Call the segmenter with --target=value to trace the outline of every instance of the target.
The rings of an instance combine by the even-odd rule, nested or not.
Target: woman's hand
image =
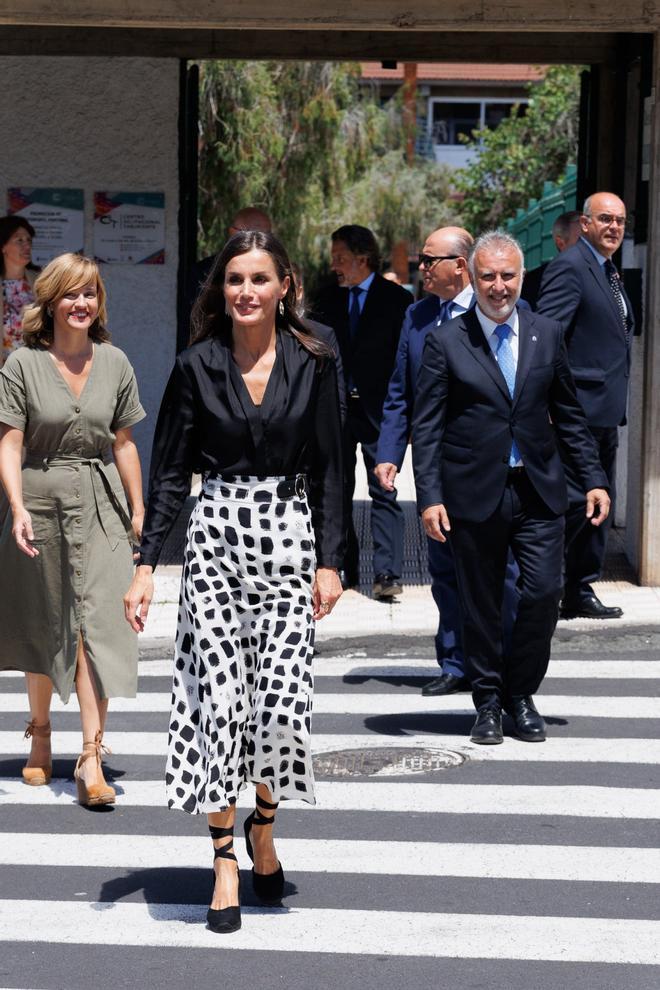
[[[313,619],[318,620],[329,615],[343,591],[337,570],[333,568],[319,567],[316,572],[313,588]]]
[[[34,537],[30,515],[24,507],[12,510],[13,520],[12,533],[18,548],[29,557],[33,558],[39,555],[39,551],[31,543]]]
[[[151,602],[154,594],[153,569],[150,565],[140,565],[136,569],[132,582],[124,598],[125,617],[131,627],[136,633],[144,631]]]

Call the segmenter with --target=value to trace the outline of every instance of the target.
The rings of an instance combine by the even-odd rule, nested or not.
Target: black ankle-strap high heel
[[[272,874],[258,874],[253,867],[252,872],[254,894],[263,902],[267,904],[276,904],[280,902],[283,894],[284,884],[284,875],[281,864],[278,863],[278,869]],[[244,822],[244,829],[247,853],[254,864],[253,850],[249,832],[253,826],[273,825],[275,815],[267,817],[260,812],[265,811],[277,811],[278,804],[272,804],[257,796],[255,809]]]
[[[233,932],[241,928],[240,889],[240,872],[237,864],[238,882],[238,892],[239,904],[216,910],[209,907],[207,914],[207,922],[212,931],[225,934]],[[233,851],[233,828],[220,828],[209,825],[209,831],[213,840],[230,837],[232,841],[219,848],[214,847],[214,863],[216,858],[231,860],[237,863],[236,857]]]

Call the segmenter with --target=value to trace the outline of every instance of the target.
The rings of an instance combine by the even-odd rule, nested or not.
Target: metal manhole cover
[[[356,776],[381,777],[427,773],[454,768],[464,763],[466,759],[465,755],[455,751],[440,749],[394,747],[371,747],[362,749],[347,749],[316,754],[313,758],[314,771],[318,776],[342,778]]]

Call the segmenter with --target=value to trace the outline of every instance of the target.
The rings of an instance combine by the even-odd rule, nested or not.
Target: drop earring
[[[282,300],[280,300],[278,310],[279,308],[279,315],[284,316],[285,311],[284,304]]]

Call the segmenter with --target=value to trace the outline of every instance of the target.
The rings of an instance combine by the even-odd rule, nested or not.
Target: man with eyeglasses
[[[599,452],[600,463],[608,479],[612,508],[607,524],[599,527],[590,526],[584,515],[585,498],[570,461],[564,458],[569,492],[569,508],[566,521],[565,585],[561,611],[561,618],[585,617],[601,619],[618,618],[623,614],[621,608],[602,604],[591,585],[600,578],[605,556],[609,521],[614,517],[616,452],[618,444],[618,425],[625,425],[631,349],[634,327],[633,310],[611,256],[621,247],[625,232],[626,208],[621,199],[610,192],[597,192],[586,200],[580,221],[581,237],[575,245],[561,254],[549,264],[542,281],[537,308],[538,313],[560,322],[564,330],[569,359],[578,395]]]

